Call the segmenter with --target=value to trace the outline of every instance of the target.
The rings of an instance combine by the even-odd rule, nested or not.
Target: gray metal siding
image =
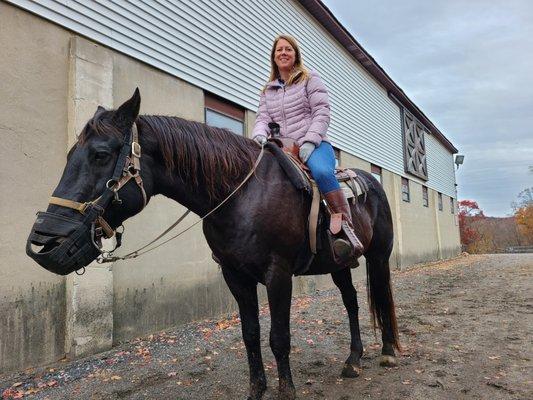
[[[404,171],[400,114],[399,109],[388,97],[385,89],[297,3],[287,0],[252,1],[248,0],[200,1],[134,0],[127,1],[109,0],[76,1],[72,0],[10,0],[15,4],[87,37],[156,67],[195,85],[252,110],[257,110],[260,89],[265,82],[269,71],[269,51],[273,38],[283,31],[297,36],[302,45],[305,62],[310,68],[318,70],[329,89],[332,109],[332,119],[329,134],[336,147],[405,177]],[[450,168],[442,164],[452,156],[443,146],[428,146],[428,163],[437,162],[435,166],[428,165],[430,177],[427,186],[455,197],[453,163]]]
[[[436,190],[450,197],[457,198],[455,183],[455,168],[453,156],[434,136],[428,135],[426,138],[426,149],[428,170],[428,174],[430,178],[431,187]]]

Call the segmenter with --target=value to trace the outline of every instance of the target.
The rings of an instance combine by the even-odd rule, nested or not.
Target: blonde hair
[[[310,75],[309,70],[304,66],[300,48],[295,38],[287,34],[279,34],[274,40],[271,51],[270,58],[271,68],[269,82],[279,78],[280,76],[279,70],[275,62],[275,52],[278,41],[283,39],[287,41],[295,51],[295,62],[289,78],[285,84],[288,85],[294,84],[308,79]]]

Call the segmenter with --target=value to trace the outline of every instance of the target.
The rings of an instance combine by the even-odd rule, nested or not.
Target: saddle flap
[[[334,213],[336,214],[331,214],[330,219],[330,232],[335,235],[339,233],[341,231],[342,225],[342,214],[340,213]]]

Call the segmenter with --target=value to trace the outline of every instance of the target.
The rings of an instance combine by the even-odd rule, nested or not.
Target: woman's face
[[[280,39],[276,44],[274,56],[274,60],[277,66],[280,71],[290,71],[293,67],[295,63],[295,51],[289,42],[284,39]]]

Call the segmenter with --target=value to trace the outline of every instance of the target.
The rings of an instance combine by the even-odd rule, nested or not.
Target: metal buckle
[[[141,156],[141,148],[140,144],[134,141],[133,141],[131,145],[131,151],[132,155],[138,158],[142,157]]]
[[[84,205],[83,206],[80,210],[79,208],[79,212],[83,215],[85,215],[85,212],[89,207],[92,203],[93,202],[86,202],[82,204]]]
[[[116,185],[119,183],[114,179],[109,179],[106,183],[106,187],[109,189],[111,189]]]

